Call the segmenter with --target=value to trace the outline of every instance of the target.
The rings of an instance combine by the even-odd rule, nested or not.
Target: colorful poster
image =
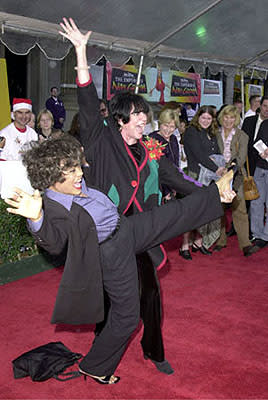
[[[201,88],[200,75],[192,73],[183,72],[177,71],[170,71],[171,79],[170,100],[173,100],[184,103],[200,103],[200,98]]]
[[[6,126],[11,122],[10,107],[8,84],[7,74],[6,61],[4,58],[0,58],[0,78],[1,76],[0,83],[0,130],[2,129]]]
[[[135,66],[130,65],[126,65],[119,68],[115,67],[111,67],[111,64],[107,62],[107,99],[109,100],[114,94],[126,91],[135,91],[136,83],[137,81],[138,71]],[[145,75],[141,74],[139,89],[139,94],[143,94],[147,93],[147,89]]]
[[[209,80],[205,79],[201,79],[201,96],[200,105],[212,105],[216,107],[219,110],[223,103],[223,90],[222,81]]]
[[[143,96],[148,102],[156,102],[161,104],[165,104],[165,102],[173,101],[191,103],[200,103],[200,97],[201,86],[200,81],[200,75],[196,74],[170,70],[163,70],[160,68],[146,68],[142,73],[139,88],[139,94]],[[114,67],[107,63],[107,98],[110,99],[112,95],[119,92],[129,90],[134,92],[138,73],[137,69],[133,66],[126,65],[120,68]]]

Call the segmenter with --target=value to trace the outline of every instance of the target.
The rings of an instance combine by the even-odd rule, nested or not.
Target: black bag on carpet
[[[50,343],[40,346],[25,353],[12,361],[14,377],[16,379],[30,376],[33,381],[44,381],[50,378],[54,378],[61,381],[69,380],[81,376],[78,370],[64,374],[65,369],[78,362],[79,359],[83,357],[82,354],[72,352],[61,342],[50,342]],[[65,378],[61,378],[59,375],[63,376]]]

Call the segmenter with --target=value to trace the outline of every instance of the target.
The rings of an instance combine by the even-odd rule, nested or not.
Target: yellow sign
[[[10,111],[10,105],[9,94],[8,85],[7,74],[6,61],[4,58],[0,58],[0,130],[2,129],[6,126],[11,122]]]
[[[246,101],[245,108],[247,112],[250,108],[249,98],[253,95],[256,95],[262,98],[264,90],[263,86],[259,85],[250,84],[246,84],[245,87],[245,95]]]

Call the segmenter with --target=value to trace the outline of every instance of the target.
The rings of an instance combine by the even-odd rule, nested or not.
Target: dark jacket
[[[160,133],[159,135],[159,131],[156,131],[149,134],[149,137],[155,138],[157,140],[161,143],[165,145],[166,145],[163,151],[166,157],[167,158],[174,164],[175,164],[178,168],[180,164],[179,151],[179,147],[178,143],[177,138],[173,135],[170,136],[170,141],[167,141]]]
[[[88,182],[101,189],[118,207],[120,214],[126,214],[132,205],[134,212],[139,212],[151,209],[152,207],[161,203],[160,183],[173,188],[179,193],[186,195],[200,189],[194,184],[184,179],[182,174],[178,170],[170,161],[163,157],[158,161],[154,160],[150,161],[148,151],[141,139],[138,143],[138,146],[141,157],[140,165],[138,166],[131,151],[126,143],[123,139],[113,118],[109,117],[107,120],[107,125],[104,124],[99,112],[99,102],[94,84],[90,83],[88,86],[78,87],[78,99],[80,114],[80,132],[81,138],[85,151],[86,158],[90,166],[88,177]]]
[[[199,177],[200,168],[199,164],[201,164],[208,169],[216,173],[218,167],[209,157],[210,155],[215,154],[220,154],[220,153],[216,137],[214,136],[209,139],[207,135],[207,131],[203,129],[200,131],[196,128],[194,126],[190,126],[186,131],[184,135],[184,149],[186,154],[188,165],[188,170],[198,175]]]
[[[63,125],[60,121],[59,123],[59,119],[62,118],[65,120],[65,113],[66,115],[65,109],[63,103],[60,99],[55,100],[53,97],[50,97],[46,102],[46,108],[52,113],[54,120],[54,128],[58,129],[62,129]]]
[[[261,124],[255,141],[256,142],[261,139],[266,145],[268,148],[268,120],[264,120]],[[268,169],[268,163],[265,159],[261,158],[258,152],[254,147],[253,149],[253,156],[257,167],[264,169]]]
[[[33,234],[38,244],[51,254],[60,254],[62,250],[67,249],[67,253],[65,265],[57,296],[51,323],[56,323],[79,324],[101,322],[104,317],[104,310],[102,276],[100,264],[99,248],[96,228],[93,220],[89,214],[81,207],[77,204],[73,203],[70,211],[57,202],[44,196],[43,201],[43,205],[45,218],[39,231]]]
[[[249,138],[248,145],[248,157],[250,173],[253,177],[255,171],[256,165],[256,154],[254,155],[255,150],[253,146],[254,142],[254,138],[255,130],[258,118],[258,115],[253,115],[255,116],[251,116],[244,119],[243,124],[241,129],[247,134]]]

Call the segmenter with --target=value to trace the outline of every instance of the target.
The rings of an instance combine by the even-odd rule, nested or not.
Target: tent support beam
[[[141,74],[143,65],[144,57],[145,56],[141,55],[139,66],[138,75],[137,74],[137,79],[135,87],[135,94],[139,94],[138,93],[140,82]]]
[[[257,60],[261,57],[266,55],[267,53],[268,55],[268,49],[267,49],[263,51],[262,52],[257,54],[256,56],[250,59],[244,61],[243,64],[244,65],[245,65],[250,68],[250,64],[251,64]]]
[[[223,1],[224,0],[216,0],[211,4],[207,7],[189,19],[184,23],[167,34],[161,39],[145,49],[144,55],[147,55],[168,39],[173,36],[177,33],[182,30],[193,22],[201,16],[206,13],[213,8]]]
[[[245,66],[243,65],[242,64],[240,72],[241,80],[241,93],[242,109],[242,119],[244,120],[245,111],[244,107],[245,103],[244,98],[244,78]]]

